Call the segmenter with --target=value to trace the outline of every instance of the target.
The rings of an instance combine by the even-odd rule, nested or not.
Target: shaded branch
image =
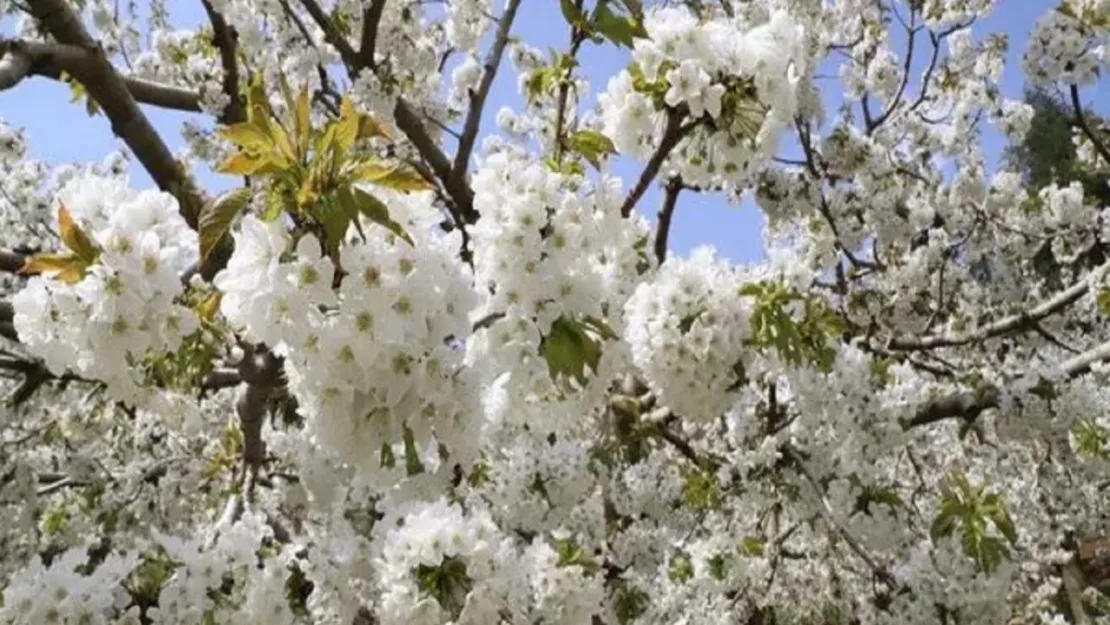
[[[9,272],[13,273],[19,271],[23,266],[26,260],[26,256],[17,252],[6,250],[0,250],[0,271]]]
[[[452,167],[452,177],[458,182],[465,180],[469,159],[479,132],[481,119],[487,97],[495,79],[506,46],[508,42],[510,29],[522,0],[508,0],[503,14],[500,20],[494,41],[486,58],[482,77],[477,90],[470,93],[470,104]]]
[[[825,522],[871,570],[880,580],[892,587],[896,584],[893,576],[882,567],[855,538],[849,531],[836,521],[832,507],[819,482],[805,465],[803,460],[797,452],[790,446],[784,446],[783,451],[784,457],[797,469],[804,479],[811,487],[819,502],[819,510]]]
[[[261,433],[272,394],[283,382],[281,359],[271,352],[263,349],[257,352],[247,354],[239,364],[237,373],[243,384],[236,405],[240,431],[243,437],[242,459],[243,465],[242,479],[245,485],[243,493],[248,502],[251,498],[259,469],[265,459],[266,449]]]
[[[663,263],[666,257],[668,240],[673,214],[676,207],[678,195],[683,188],[682,177],[674,177],[666,184],[664,199],[658,215],[658,219],[654,247],[655,256],[659,264]]]
[[[360,63],[362,67],[373,67],[375,62],[376,45],[378,30],[386,2],[386,0],[371,0],[369,6],[363,11],[363,26],[359,51]]]

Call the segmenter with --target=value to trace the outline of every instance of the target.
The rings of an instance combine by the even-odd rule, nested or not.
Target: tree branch
[[[1106,263],[1092,271],[1081,281],[1030,309],[1004,318],[962,335],[938,335],[923,337],[896,337],[891,339],[887,346],[889,350],[902,351],[928,350],[942,347],[959,346],[1005,335],[1017,331],[1034,328],[1040,320],[1063,310],[1085,296],[1096,282],[1102,278],[1110,269],[1110,263]]]
[[[522,0],[508,0],[505,10],[500,20],[494,41],[485,61],[483,75],[477,90],[471,92],[469,109],[452,167],[452,176],[456,182],[465,181],[470,156],[478,134],[482,115],[487,97],[495,79],[506,46],[508,42],[510,29]]]
[[[984,411],[999,406],[999,389],[989,384],[972,391],[958,391],[944,395],[925,404],[915,412],[914,416],[901,424],[905,430],[953,418],[959,418],[971,423]],[[1066,378],[1073,378],[1088,372],[1093,364],[1110,360],[1110,341],[1107,341],[1061,363],[1059,367]]]
[[[785,446],[782,451],[786,459],[796,468],[813,490],[819,502],[819,510],[826,523],[872,571],[879,579],[893,587],[895,583],[893,576],[880,565],[854,537],[849,531],[836,521],[833,514],[833,510],[819,482],[805,465],[803,460],[797,452],[790,446]]]
[[[190,176],[184,171],[152,125],[139,108],[126,83],[110,62],[103,50],[85,29],[80,18],[66,0],[28,0],[31,12],[59,43],[78,46],[89,51],[92,57],[89,68],[74,74],[102,109],[111,122],[114,133],[123,139],[159,187],[177,198],[180,212],[191,227],[196,228],[199,212],[206,200]]]
[[[238,367],[238,376],[244,383],[236,406],[240,430],[243,436],[242,456],[245,484],[244,494],[249,501],[258,471],[265,458],[265,445],[261,433],[271,395],[282,384],[281,360],[267,349],[254,353],[248,353]]]
[[[1072,104],[1075,110],[1076,120],[1077,124],[1084,134],[1092,144],[1105,161],[1110,165],[1110,149],[1097,136],[1087,120],[1082,108],[1077,85],[1072,84],[1069,89]]]
[[[0,41],[0,91],[12,88],[28,77],[39,76],[61,81],[63,71],[75,76],[84,69],[88,69],[95,60],[90,52],[80,47],[56,43],[19,40]],[[123,76],[123,81],[134,99],[138,102],[163,108],[188,112],[200,112],[199,95],[190,90]]]
[[[223,71],[222,90],[231,99],[220,117],[220,122],[226,125],[246,121],[246,115],[240,97],[237,52],[237,34],[227,23],[223,15],[214,8],[210,0],[201,0],[213,29],[213,39],[219,51]]]
[[[374,67],[375,61],[376,45],[378,30],[384,9],[386,0],[371,0],[370,5],[363,11],[363,27],[360,41],[359,58],[362,67]]]
[[[0,250],[0,271],[13,273],[19,271],[23,266],[26,260],[26,256],[17,252],[5,250]]]
[[[637,204],[655,178],[667,157],[693,126],[682,127],[681,122],[681,113],[671,108],[667,114],[665,127],[656,149],[645,166],[636,184],[629,193],[621,207],[621,216],[625,218],[629,217]]]
[[[676,176],[667,183],[663,202],[658,215],[658,220],[654,248],[655,255],[659,264],[663,263],[666,257],[668,240],[673,214],[676,207],[678,195],[683,188],[682,178]]]

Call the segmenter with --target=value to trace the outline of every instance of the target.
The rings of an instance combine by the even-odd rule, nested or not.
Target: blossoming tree
[[[512,34],[542,0],[199,0],[208,23],[180,31],[169,13],[184,1],[0,0],[18,31],[0,42],[0,90],[37,76],[67,82],[90,113],[104,119],[158,188],[133,189],[120,154],[96,165],[52,169],[26,156],[26,137],[0,123],[1,366],[10,396],[0,415],[0,624],[335,624],[1008,623],[1109,622],[1106,559],[1099,554],[1110,504],[1110,397],[1104,360],[1110,358],[1110,215],[1076,184],[1029,189],[1018,172],[993,171],[980,141],[987,125],[1020,142],[1033,110],[999,93],[1006,38],[979,29],[994,0],[709,0],[658,4],[636,0],[560,0],[567,45],[545,54]],[[1110,2],[1066,0],[1039,18],[1023,56],[1026,79],[1067,96],[1079,168],[1110,171],[1110,132],[1081,108],[1107,66]],[[706,248],[668,258],[669,225],[704,194],[754,198],[765,217],[766,262],[737,266]],[[204,114],[185,128],[187,152],[174,155],[146,116],[153,106]],[[628,60],[591,98],[583,69],[600,50]],[[523,105],[485,111],[496,75],[515,75]],[[207,193],[190,173],[205,163],[237,182],[229,192]],[[823,72],[844,102],[826,112],[817,88]],[[611,174],[616,157],[639,163],[630,181]],[[641,204],[661,188],[657,218]]]

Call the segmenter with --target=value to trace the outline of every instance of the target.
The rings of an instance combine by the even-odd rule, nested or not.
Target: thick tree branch
[[[677,145],[693,127],[681,125],[681,112],[670,108],[667,115],[664,130],[655,151],[650,158],[636,183],[622,205],[621,210],[621,216],[625,218],[629,217],[637,204],[652,183],[666,159]]]
[[[12,251],[4,250],[0,250],[0,271],[12,273],[19,271],[23,266],[26,259],[25,255]]]
[[[281,360],[267,349],[247,354],[238,367],[238,374],[243,383],[238,401],[236,405],[243,442],[242,456],[245,485],[244,493],[249,500],[260,467],[265,459],[265,444],[261,432],[268,408],[270,398],[275,390],[282,385]]]
[[[486,100],[493,83],[509,38],[509,33],[519,7],[522,0],[508,0],[505,10],[500,20],[494,41],[485,61],[483,75],[476,91],[470,93],[470,104],[452,168],[452,176],[456,182],[465,182],[470,156],[477,138]]]
[[[895,337],[887,345],[888,349],[898,351],[913,351],[965,345],[1027,329],[1035,329],[1039,321],[1064,310],[1087,294],[1091,289],[1110,269],[1110,263],[1106,263],[1092,271],[1081,281],[1030,309],[998,320],[968,333],[957,335],[938,335],[922,337]]]
[[[15,86],[30,74],[33,62],[31,55],[22,50],[13,47],[13,42],[2,42],[0,46],[0,90],[6,90]]]
[[[373,67],[375,63],[376,46],[378,31],[386,0],[371,0],[369,6],[363,11],[363,27],[360,41],[359,58],[362,67]]]
[[[226,125],[246,121],[246,115],[240,97],[237,51],[237,34],[227,23],[223,15],[214,8],[210,0],[201,0],[213,29],[213,39],[219,50],[221,64],[224,74],[222,82],[222,90],[231,99],[220,117],[220,122]]]
[[[28,0],[31,12],[58,42],[81,47],[89,51],[93,58],[87,69],[83,68],[74,74],[105,113],[112,125],[113,132],[125,142],[159,187],[177,198],[180,212],[191,227],[196,228],[198,213],[206,200],[190,176],[185,172],[149,121],[139,108],[125,81],[114,68],[102,49],[85,29],[78,15],[66,0]]]
[[[673,215],[679,194],[683,188],[682,177],[674,177],[666,185],[663,203],[658,214],[658,219],[654,247],[655,256],[659,264],[663,263],[666,258],[669,234]]]
[[[79,47],[56,43],[19,40],[0,41],[0,91],[13,88],[26,77],[39,76],[61,81],[62,72],[76,75],[89,68],[96,58],[88,51]],[[138,102],[163,108],[188,112],[200,112],[199,96],[195,91],[124,76],[123,80],[132,96]]]

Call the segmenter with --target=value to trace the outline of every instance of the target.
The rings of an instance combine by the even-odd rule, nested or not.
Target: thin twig
[[[851,533],[835,520],[833,510],[819,482],[805,465],[798,453],[791,446],[785,446],[783,450],[783,454],[799,472],[811,487],[818,499],[820,506],[819,510],[826,523],[849,547],[858,556],[863,560],[875,575],[885,583],[893,586],[895,582],[893,576],[882,567],[854,537]]]
[[[1001,336],[1026,329],[1033,329],[1038,322],[1066,308],[1086,295],[1091,289],[1110,269],[1110,261],[1089,273],[1084,279],[1028,310],[1011,315],[972,331],[959,335],[938,335],[922,337],[894,337],[887,345],[888,350],[907,351],[928,350],[943,347],[959,346]]]
[[[452,167],[452,176],[456,183],[464,183],[471,153],[477,138],[486,100],[495,79],[504,51],[509,39],[509,33],[519,7],[522,0],[508,0],[503,14],[500,20],[494,41],[485,60],[482,78],[477,89],[470,94],[470,104]]]
[[[222,88],[225,95],[229,97],[230,101],[221,115],[220,121],[224,124],[233,124],[246,120],[246,115],[240,99],[240,95],[237,53],[237,35],[233,28],[228,25],[223,15],[213,7],[210,0],[201,0],[213,29],[213,39],[219,51],[223,73]]]
[[[1079,127],[1105,161],[1110,165],[1110,148],[1099,139],[1089,124],[1083,111],[1081,103],[1079,99],[1078,85],[1072,84],[1069,89],[1072,104],[1075,110],[1076,122]]]

